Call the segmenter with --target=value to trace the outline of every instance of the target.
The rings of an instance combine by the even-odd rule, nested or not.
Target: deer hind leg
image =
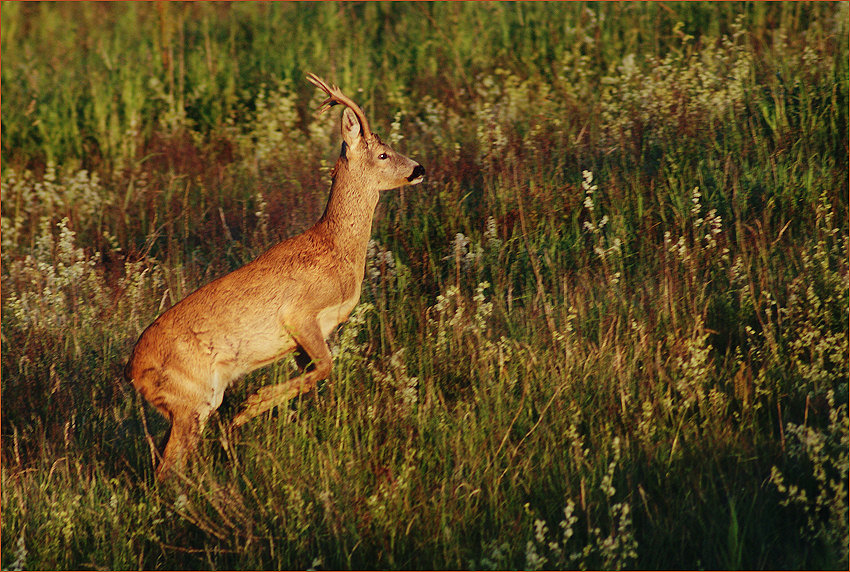
[[[163,481],[169,476],[173,470],[181,468],[187,457],[196,449],[201,434],[201,423],[198,413],[189,413],[172,417],[172,424],[169,437],[163,452],[162,459],[156,471],[157,480]]]
[[[305,371],[299,376],[286,382],[262,388],[248,398],[244,404],[244,408],[234,419],[231,425],[232,428],[240,427],[255,417],[269,410],[313,389],[318,381],[327,378],[331,370],[332,355],[321,333],[318,323],[314,322],[305,325],[290,332],[302,353],[296,360],[300,365],[312,363],[311,369]]]
[[[220,397],[212,391],[204,392],[205,383],[184,376],[176,371],[172,370],[159,373],[157,386],[152,395],[145,395],[171,422],[171,428],[156,473],[157,479],[161,481],[169,477],[173,471],[181,468],[186,460],[196,449],[209,414],[220,404]],[[206,399],[204,393],[212,393]]]

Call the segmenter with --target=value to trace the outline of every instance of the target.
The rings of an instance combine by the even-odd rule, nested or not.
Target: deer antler
[[[328,97],[322,104],[319,109],[319,113],[326,111],[335,105],[342,104],[346,106],[352,110],[360,121],[363,136],[367,139],[371,138],[372,133],[365,115],[361,108],[351,99],[347,96],[335,85],[330,86],[324,81],[313,73],[308,73],[306,77],[309,81],[328,95]]]

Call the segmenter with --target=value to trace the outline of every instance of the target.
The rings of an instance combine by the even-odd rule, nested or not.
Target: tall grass
[[[436,3],[2,4],[2,246],[2,568],[156,568],[835,568],[848,566],[848,16],[846,3]],[[337,119],[313,114],[321,97],[302,78],[307,70],[328,78],[360,101],[383,138],[427,167],[427,181],[415,189],[384,194],[374,226],[361,305],[332,338],[333,376],[317,391],[228,435],[224,428],[249,392],[293,375],[291,359],[256,372],[234,387],[208,427],[187,479],[168,486],[154,483],[149,443],[161,441],[168,427],[122,379],[121,372],[135,338],[159,313],[198,287],[312,224],[322,210],[339,141]]]

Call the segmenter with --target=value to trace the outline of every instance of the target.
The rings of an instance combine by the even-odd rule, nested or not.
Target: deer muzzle
[[[417,184],[423,181],[425,170],[421,165],[416,165],[411,174],[407,179],[410,184]]]

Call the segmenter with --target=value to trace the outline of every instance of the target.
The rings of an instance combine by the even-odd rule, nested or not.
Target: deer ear
[[[351,109],[346,107],[343,112],[341,123],[342,138],[350,149],[355,150],[359,147],[362,141],[362,128],[359,120],[356,115]]]

